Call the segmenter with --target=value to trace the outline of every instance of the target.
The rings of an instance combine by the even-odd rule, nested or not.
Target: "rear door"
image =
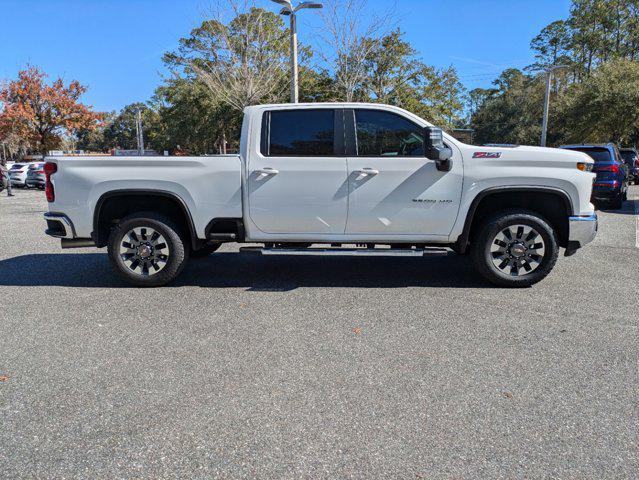
[[[437,170],[435,162],[425,157],[424,149],[423,128],[407,118],[393,112],[378,110],[357,109],[345,111],[346,130],[354,140],[354,149],[349,145],[350,154],[348,158],[349,174],[349,209],[347,234],[360,235],[449,235],[457,217],[461,196],[463,176],[461,153],[454,147],[453,166],[452,171],[444,172]]]
[[[267,111],[263,114],[260,151],[249,159],[248,172],[249,215],[256,227],[264,233],[273,234],[343,234],[346,226],[347,208],[347,165],[344,149],[342,110],[331,108],[291,109]]]

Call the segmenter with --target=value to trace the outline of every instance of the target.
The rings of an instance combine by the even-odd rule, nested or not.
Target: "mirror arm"
[[[437,160],[436,163],[436,167],[438,171],[447,172],[451,170],[452,168],[452,162],[451,158],[446,160]]]

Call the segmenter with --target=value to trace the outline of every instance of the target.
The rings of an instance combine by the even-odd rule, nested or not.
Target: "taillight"
[[[615,164],[611,165],[609,165],[596,167],[596,170],[600,172],[606,172],[619,173],[619,166]]]
[[[46,198],[48,202],[55,202],[55,196],[54,187],[51,181],[51,175],[57,171],[57,163],[47,162],[44,166],[44,172],[46,176],[45,187]]]

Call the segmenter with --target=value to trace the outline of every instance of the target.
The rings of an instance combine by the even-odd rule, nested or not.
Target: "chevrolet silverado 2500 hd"
[[[593,183],[593,160],[582,152],[532,147],[480,147],[463,144],[409,112],[387,105],[342,103],[336,104],[297,104],[253,106],[246,109],[241,135],[240,154],[202,157],[51,157],[46,162],[47,234],[61,239],[62,247],[106,247],[112,264],[122,277],[136,286],[161,286],[174,280],[188,259],[208,255],[227,242],[262,244],[240,249],[264,255],[301,255],[422,256],[448,254],[449,248],[462,255],[468,252],[477,271],[497,286],[529,286],[543,279],[554,267],[561,246],[569,256],[596,237],[597,217],[590,201]]]

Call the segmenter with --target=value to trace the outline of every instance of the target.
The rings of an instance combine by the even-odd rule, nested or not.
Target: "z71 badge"
[[[473,158],[478,158],[491,159],[500,158],[501,156],[501,152],[476,152],[473,154]]]

